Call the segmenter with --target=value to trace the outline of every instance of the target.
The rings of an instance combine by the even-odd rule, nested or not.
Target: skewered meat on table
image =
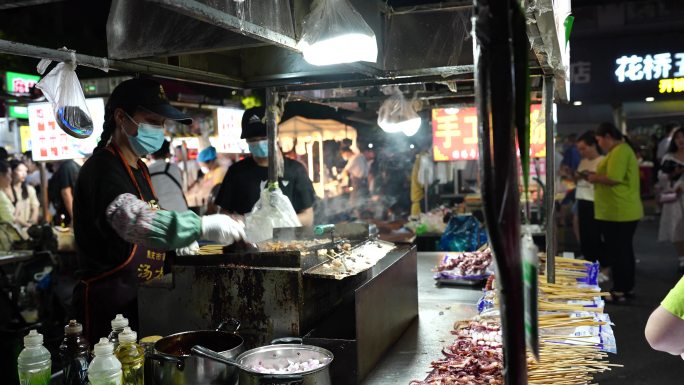
[[[441,272],[446,271],[457,275],[466,276],[473,276],[485,274],[487,269],[492,263],[492,256],[491,252],[488,248],[486,251],[466,252],[447,256],[437,267],[437,271]]]

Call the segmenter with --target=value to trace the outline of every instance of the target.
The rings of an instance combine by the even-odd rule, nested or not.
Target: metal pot
[[[302,361],[310,359],[316,359],[326,363],[320,368],[305,372],[289,374],[266,374],[251,370],[240,369],[239,374],[239,385],[246,385],[296,384],[301,385],[331,385],[329,367],[334,357],[331,351],[315,346],[301,344],[301,339],[283,339],[273,341],[274,345],[269,345],[249,350],[239,355],[236,361],[244,367],[261,366],[267,368],[280,368],[287,367],[291,361]],[[283,342],[300,342],[297,344],[289,343],[281,344]]]
[[[240,323],[235,320],[223,321],[216,330],[191,331],[174,334],[163,338],[156,342],[154,346],[156,353],[146,356],[146,385],[148,380],[153,385],[232,385],[237,383],[238,371],[235,367],[228,366],[208,359],[191,355],[191,348],[195,345],[202,345],[218,352],[225,357],[234,359],[244,351],[244,341],[237,333]],[[229,325],[233,328],[231,332],[220,330]]]

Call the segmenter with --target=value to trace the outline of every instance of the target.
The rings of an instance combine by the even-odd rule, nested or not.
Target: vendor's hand
[[[181,256],[198,255],[200,250],[199,244],[195,241],[193,243],[188,246],[181,248],[176,250],[176,254],[177,256]]]
[[[244,224],[235,220],[228,215],[220,214],[215,214],[202,217],[202,223],[201,227],[202,231],[201,238],[224,245],[229,245],[240,239],[244,239],[245,235],[244,228]]]

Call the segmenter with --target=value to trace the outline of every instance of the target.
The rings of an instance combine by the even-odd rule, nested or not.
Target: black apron
[[[129,319],[130,325],[134,330],[138,330],[138,318],[137,297],[139,283],[163,277],[166,252],[149,249],[141,245],[134,244],[131,252],[125,262],[111,270],[97,276],[81,281],[76,288],[81,299],[84,313],[84,325],[89,341],[97,341],[102,337],[106,337],[111,330],[111,320],[115,318],[116,314],[122,314]],[[131,180],[138,192],[140,199],[145,200],[144,196],[129,165],[125,160],[119,148],[112,144],[107,150],[116,154],[127,171]],[[156,198],[148,170],[142,161],[138,159],[138,166],[143,173],[153,195]],[[156,204],[154,200],[149,203],[154,209]]]

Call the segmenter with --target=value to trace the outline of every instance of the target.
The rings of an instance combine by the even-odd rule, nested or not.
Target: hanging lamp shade
[[[399,89],[395,88],[387,100],[383,103],[378,112],[378,124],[382,130],[388,133],[395,133],[402,132],[407,136],[412,136],[416,134],[420,127],[422,120],[413,108],[412,104],[407,101]]]
[[[320,66],[356,62],[360,61],[377,62],[378,49],[375,34],[362,17],[347,0],[318,0],[309,14],[304,21],[302,36],[297,46],[302,53],[305,60],[310,64]]]

